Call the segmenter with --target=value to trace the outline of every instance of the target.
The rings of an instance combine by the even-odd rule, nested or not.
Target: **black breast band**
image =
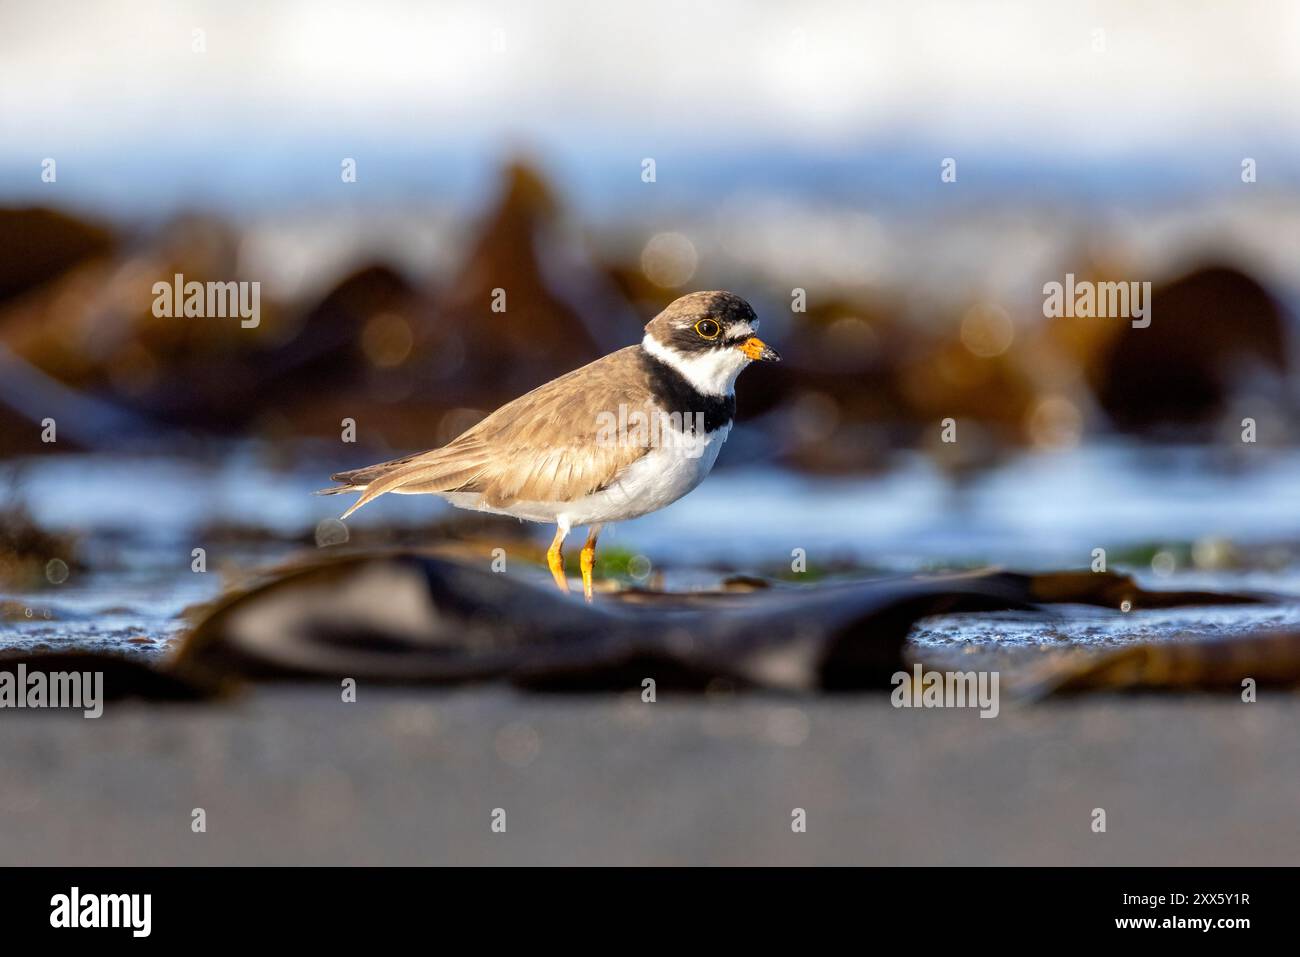
[[[733,421],[735,413],[735,396],[729,395],[724,397],[702,394],[678,371],[642,348],[641,360],[648,377],[650,387],[661,409],[668,414],[680,413],[685,427],[693,432],[698,412],[703,414],[704,428],[706,435],[728,425]]]

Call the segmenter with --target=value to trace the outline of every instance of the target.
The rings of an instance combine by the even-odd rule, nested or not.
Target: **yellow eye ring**
[[[717,338],[721,332],[721,327],[714,319],[706,318],[698,321],[694,327],[698,335],[707,340],[712,340]]]

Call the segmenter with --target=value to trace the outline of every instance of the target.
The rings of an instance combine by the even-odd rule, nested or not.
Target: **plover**
[[[749,304],[729,291],[694,292],[676,300],[646,325],[642,340],[551,381],[504,405],[443,447],[331,476],[339,485],[318,494],[362,493],[342,518],[384,493],[437,495],[457,506],[558,526],[546,559],[558,588],[568,592],[561,546],[573,526],[590,527],[579,561],[585,598],[591,602],[595,543],[604,524],[635,518],[665,507],[694,489],[708,475],[732,426],[735,409],[734,384],[739,373],[754,360],[779,360],[778,354],[755,335],[759,323]]]

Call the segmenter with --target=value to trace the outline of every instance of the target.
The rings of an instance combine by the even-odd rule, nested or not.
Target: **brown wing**
[[[649,450],[645,445],[610,440],[609,423],[618,417],[621,404],[629,415],[636,410],[649,411],[652,397],[640,364],[638,345],[618,351],[547,383],[504,406],[443,447],[376,466],[337,475],[335,479],[366,488],[344,517],[379,495],[399,490],[405,493],[467,492],[481,494],[484,504],[501,509],[519,501],[571,501],[611,484],[620,473]]]

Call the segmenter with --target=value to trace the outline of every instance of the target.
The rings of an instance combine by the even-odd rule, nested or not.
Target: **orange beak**
[[[737,347],[752,361],[780,361],[779,354],[757,337],[750,337]]]

